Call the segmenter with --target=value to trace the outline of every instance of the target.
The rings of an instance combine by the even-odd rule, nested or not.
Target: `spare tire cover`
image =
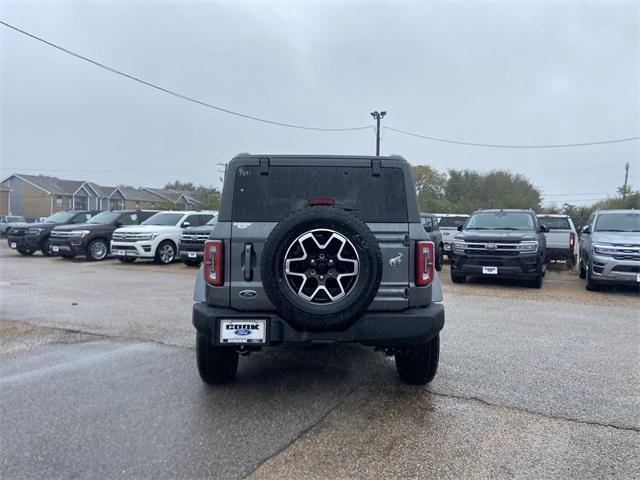
[[[367,308],[376,295],[382,277],[382,264],[380,248],[374,236],[365,223],[354,215],[337,207],[325,206],[314,206],[295,211],[279,223],[272,231],[265,243],[261,259],[261,277],[266,294],[283,319],[298,330],[325,331],[339,331],[350,327]]]

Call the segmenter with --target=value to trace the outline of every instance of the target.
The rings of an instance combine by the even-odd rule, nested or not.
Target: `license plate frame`
[[[17,248],[17,242],[11,242],[10,247],[10,248],[15,249]]]
[[[639,283],[640,283],[640,273],[636,274],[636,282]]]
[[[219,342],[222,344],[234,344],[263,345],[267,343],[267,319],[221,319],[219,322]]]
[[[60,251],[60,247],[58,246],[51,246],[51,251],[54,253],[58,253]]]
[[[498,273],[498,267],[496,266],[484,266],[483,265],[482,270],[483,275],[497,275]]]
[[[114,253],[115,256],[126,256],[126,251],[124,250],[115,250]]]
[[[197,258],[197,252],[188,252],[188,258],[193,259]]]

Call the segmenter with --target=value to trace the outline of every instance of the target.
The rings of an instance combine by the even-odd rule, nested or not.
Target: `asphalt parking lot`
[[[190,312],[193,281],[197,270],[178,264],[165,267],[143,262],[126,265],[112,259],[99,263],[17,255],[2,244],[0,253],[0,478],[377,478],[391,477],[450,478],[638,478],[640,474],[640,295],[630,288],[588,293],[576,275],[559,266],[548,272],[541,291],[517,284],[476,281],[459,286],[449,283],[447,266],[442,273],[447,318],[442,337],[441,365],[435,381],[425,388],[400,385],[392,360],[358,345],[271,349],[242,359],[237,381],[224,387],[206,387],[197,377]]]

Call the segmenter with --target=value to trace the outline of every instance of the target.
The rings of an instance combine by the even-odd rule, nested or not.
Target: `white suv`
[[[138,258],[153,258],[157,263],[170,264],[176,257],[184,228],[204,225],[213,217],[215,213],[187,211],[166,211],[157,213],[140,224],[117,229],[113,234],[111,242],[111,254],[124,263],[134,262]]]

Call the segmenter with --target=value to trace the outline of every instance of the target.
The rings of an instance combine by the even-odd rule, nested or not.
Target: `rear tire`
[[[427,344],[400,349],[395,353],[397,371],[401,381],[408,384],[423,385],[430,383],[436,375],[439,361],[439,333]]]
[[[436,255],[435,266],[436,271],[441,271],[443,267],[444,263],[444,249],[442,245],[441,244],[438,248]]]
[[[198,267],[202,262],[202,260],[198,259],[184,259],[183,261],[185,265],[192,267]]]
[[[234,348],[214,346],[209,338],[202,334],[197,333],[196,340],[196,355],[198,372],[203,382],[212,385],[228,383],[233,380],[237,372],[239,355]]]
[[[543,275],[540,271],[535,278],[529,281],[529,286],[532,288],[540,289],[542,287],[543,279]]]
[[[585,279],[586,277],[586,269],[584,265],[584,262],[582,258],[580,258],[579,265],[579,278],[581,279]]]

